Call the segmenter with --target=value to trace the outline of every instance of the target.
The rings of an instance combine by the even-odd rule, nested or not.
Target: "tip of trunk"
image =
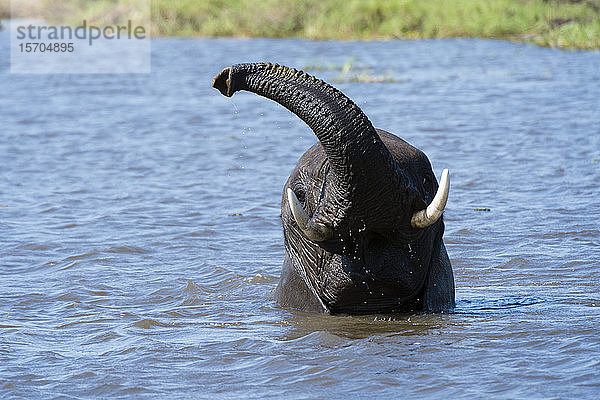
[[[232,83],[231,76],[231,66],[224,69],[213,79],[212,86],[220,91],[223,96],[231,97],[235,91],[230,84]]]

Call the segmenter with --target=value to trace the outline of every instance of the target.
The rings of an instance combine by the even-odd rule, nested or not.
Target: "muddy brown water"
[[[226,398],[365,398],[599,398],[600,385],[600,53],[554,50],[501,41],[451,40],[363,42],[215,39],[155,39],[151,75],[10,75],[6,56],[0,59],[0,205],[0,264],[0,397],[71,398],[127,397]],[[447,208],[445,241],[455,271],[457,304],[454,314],[322,317],[279,308],[272,299],[284,253],[279,214],[282,187],[300,155],[316,141],[309,128],[282,107],[252,94],[240,93],[229,100],[210,87],[211,78],[227,64],[266,60],[297,67],[314,65],[337,66],[309,72],[333,82],[351,56],[354,71],[368,70],[364,75],[392,77],[393,82],[354,82],[347,76],[335,85],[357,102],[377,127],[394,132],[427,153],[439,178],[442,168],[451,169],[451,190]],[[2,53],[7,55],[7,32],[0,32]]]

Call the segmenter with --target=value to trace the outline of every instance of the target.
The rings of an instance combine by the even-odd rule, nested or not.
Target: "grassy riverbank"
[[[168,36],[299,37],[315,39],[365,39],[473,37],[503,39],[529,42],[543,46],[584,49],[600,49],[600,0],[485,0],[397,0],[266,0],[258,1],[236,0],[152,0],[152,17],[154,34]],[[40,0],[48,12],[57,20],[76,23],[84,18],[88,20],[113,21],[137,3],[142,5],[146,0],[131,0],[127,2],[110,0],[85,1],[81,0],[65,0],[61,2]]]

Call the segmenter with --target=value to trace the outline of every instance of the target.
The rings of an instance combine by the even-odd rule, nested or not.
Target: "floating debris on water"
[[[302,67],[303,70],[310,71],[330,71],[339,70],[340,72],[332,81],[337,83],[342,82],[376,83],[381,82],[391,83],[392,82],[402,82],[405,80],[394,78],[393,71],[388,71],[383,74],[375,73],[372,68],[366,67],[357,67],[355,64],[356,57],[350,57],[343,65],[329,64],[324,64],[321,62],[311,63]]]

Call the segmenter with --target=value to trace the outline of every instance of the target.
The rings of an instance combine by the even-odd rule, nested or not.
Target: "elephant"
[[[270,63],[246,63],[227,67],[214,78],[212,86],[228,97],[241,90],[252,92],[281,104],[300,118],[312,129],[318,140],[300,159],[284,186],[281,204],[281,219],[283,227],[285,254],[281,276],[274,293],[275,301],[284,307],[310,312],[348,315],[452,311],[455,305],[454,280],[451,264],[442,238],[444,231],[443,213],[449,192],[448,170],[444,170],[438,184],[427,156],[421,151],[389,132],[375,128],[361,109],[350,99],[334,87],[300,70]]]

